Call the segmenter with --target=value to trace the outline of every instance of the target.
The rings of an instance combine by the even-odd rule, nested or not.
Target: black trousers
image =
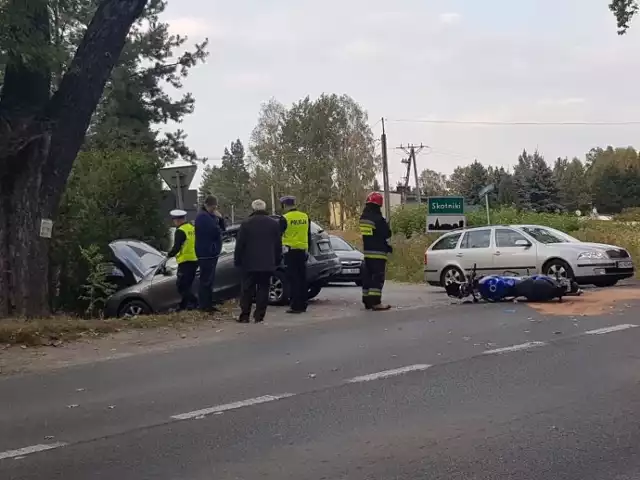
[[[252,303],[255,297],[255,304],[254,319],[259,322],[263,320],[265,316],[268,304],[270,284],[270,279],[273,272],[244,272],[242,278],[240,305],[241,309],[240,320],[248,320],[251,314]]]
[[[362,286],[362,300],[366,308],[370,308],[380,304],[382,300],[382,291],[385,282],[386,268],[386,260],[366,258],[361,268]]]
[[[180,309],[182,310],[197,306],[197,299],[192,292],[192,287],[198,267],[198,261],[190,261],[188,262],[184,262],[178,265],[176,284],[178,292],[181,296]]]
[[[198,295],[199,301],[199,306],[201,310],[206,311],[211,310],[213,306],[213,288],[215,280],[215,274],[217,263],[217,258],[212,258],[208,259],[199,259],[198,263],[200,271],[199,284],[199,291]]]
[[[308,290],[306,278],[306,270],[307,252],[304,250],[289,250],[284,257],[288,281],[290,289],[290,308],[295,311],[302,312],[306,311],[308,302]]]

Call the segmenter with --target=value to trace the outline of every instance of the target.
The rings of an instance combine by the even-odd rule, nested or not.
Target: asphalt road
[[[384,313],[351,312],[347,317],[290,328],[247,325],[247,333],[231,341],[72,367],[48,373],[0,379],[0,479],[6,480],[167,479],[317,479],[525,479],[628,480],[640,478],[640,337],[639,307],[626,308],[598,317],[542,317],[523,305],[451,305],[436,295],[434,301]]]

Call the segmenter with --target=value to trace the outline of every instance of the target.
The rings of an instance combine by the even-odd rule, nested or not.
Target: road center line
[[[539,342],[535,341],[533,342],[529,342],[522,344],[490,350],[485,351],[482,353],[486,355],[491,354],[497,354],[513,352],[534,348],[543,346],[548,345],[544,342]]]
[[[66,446],[68,444],[61,442],[55,442],[57,443],[45,444],[41,444],[30,446],[15,450],[11,450],[3,452],[0,452],[0,460],[25,456],[31,454],[35,453],[54,449]]]
[[[275,401],[282,399],[291,397],[296,394],[285,393],[284,394],[274,395],[267,395],[231,403],[219,405],[195,411],[172,416],[171,419],[178,420],[185,420],[217,413],[221,413],[227,411],[264,403]]]
[[[395,376],[414,371],[418,371],[425,370],[431,367],[431,365],[421,364],[416,364],[395,369],[383,371],[362,376],[355,377],[346,381],[349,383],[367,382],[389,377]]]
[[[619,325],[588,331],[583,334],[587,335],[600,335],[624,330],[638,327],[638,325],[630,324],[623,324]]]

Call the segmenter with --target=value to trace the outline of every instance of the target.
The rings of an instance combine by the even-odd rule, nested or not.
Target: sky
[[[188,135],[188,145],[217,164],[226,146],[239,137],[246,145],[263,103],[273,97],[287,106],[308,95],[316,97],[323,93],[348,94],[366,109],[375,136],[381,133],[380,118],[385,117],[389,149],[389,167],[392,186],[404,176],[403,151],[395,148],[410,143],[428,145],[417,157],[418,169],[429,168],[446,174],[477,159],[483,163],[507,167],[513,165],[522,149],[539,150],[551,164],[558,157],[582,157],[591,147],[637,145],[640,134],[640,88],[640,18],[626,36],[617,36],[615,21],[607,6],[610,0],[340,0],[234,0],[170,0],[164,16],[173,32],[187,35],[192,42],[210,38],[210,55],[205,64],[195,67],[183,85],[196,97],[196,110],[181,125]],[[639,122],[634,125],[483,125],[428,123],[424,120],[476,122]],[[199,172],[191,187],[196,187],[201,177]]]

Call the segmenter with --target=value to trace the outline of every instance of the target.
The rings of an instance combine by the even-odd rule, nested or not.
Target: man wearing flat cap
[[[198,267],[198,259],[196,255],[195,244],[195,229],[193,225],[187,222],[187,212],[183,210],[171,210],[170,215],[176,228],[174,236],[174,243],[172,248],[168,254],[168,258],[175,257],[178,263],[177,280],[176,282],[178,291],[181,296],[180,310],[191,309],[197,305],[197,299],[192,292],[192,287]]]

